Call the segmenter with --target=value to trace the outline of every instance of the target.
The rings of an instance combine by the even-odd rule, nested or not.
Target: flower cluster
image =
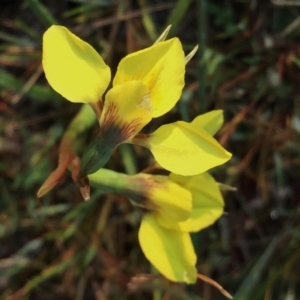
[[[187,176],[202,173],[229,160],[231,156],[212,136],[199,126],[197,119],[190,123],[180,121],[162,126],[150,135],[138,135],[141,129],[154,118],[161,116],[174,107],[181,95],[184,84],[185,67],[186,59],[179,39],[175,38],[165,41],[160,41],[145,49],[128,55],[120,61],[117,71],[112,83],[112,88],[107,91],[104,102],[103,95],[110,82],[110,70],[101,57],[91,46],[77,37],[64,27],[54,25],[45,32],[43,40],[43,66],[47,80],[54,89],[69,101],[74,102],[89,103],[95,108],[100,125],[100,133],[97,139],[87,150],[83,156],[81,166],[81,175],[87,175],[93,173],[104,166],[117,146],[122,143],[134,143],[149,148],[159,164],[168,171]]]
[[[102,187],[106,184],[131,199],[136,205],[146,208],[139,232],[139,240],[143,251],[151,263],[170,280],[189,283],[195,283],[197,276],[196,257],[189,233],[201,230],[215,222],[222,215],[224,203],[217,184],[207,172],[211,168],[225,163],[232,156],[212,137],[223,124],[223,111],[215,111],[196,117],[191,123],[180,121],[162,126],[150,134],[140,134],[141,129],[153,119],[162,116],[174,107],[181,95],[184,85],[185,65],[195,52],[185,56],[181,43],[177,37],[165,41],[167,31],[165,31],[155,44],[145,49],[128,55],[120,61],[116,74],[108,90],[111,78],[110,70],[101,57],[91,46],[62,26],[52,26],[45,32],[43,40],[43,66],[47,80],[54,89],[69,101],[89,104],[94,110],[100,125],[100,133],[96,140],[88,146],[81,160],[79,176],[88,175],[92,185]],[[134,143],[149,149],[160,166],[170,172],[169,176],[139,174],[132,176],[102,169],[115,149],[122,143]],[[118,178],[122,183],[117,186]]]

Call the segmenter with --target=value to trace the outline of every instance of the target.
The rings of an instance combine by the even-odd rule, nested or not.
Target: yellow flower
[[[139,242],[144,253],[147,258],[164,276],[173,281],[184,282],[190,284],[195,283],[197,278],[196,261],[196,255],[190,237],[190,232],[196,232],[212,224],[222,215],[224,204],[222,196],[215,181],[207,172],[200,175],[187,177],[171,174],[169,178],[169,184],[177,183],[179,187],[183,188],[185,192],[189,192],[192,200],[190,212],[189,216],[180,221],[168,217],[165,211],[161,209],[148,213],[143,218],[139,232]],[[178,197],[175,192],[168,196],[172,199]],[[182,198],[182,203],[187,203],[186,199]],[[172,206],[168,208],[172,211]]]
[[[197,280],[196,256],[189,233],[198,231],[214,223],[221,215],[223,211],[224,203],[221,194],[217,185],[213,178],[207,173],[195,176],[186,177],[173,174],[169,176],[158,176],[146,174],[139,174],[131,176],[103,169],[89,176],[92,185],[101,189],[116,191],[125,195],[132,200],[135,205],[146,208],[147,212],[144,214],[138,234],[139,240],[142,250],[147,258],[155,267],[161,273],[167,278],[172,281],[183,282],[191,284]]]
[[[81,166],[81,175],[90,174],[103,167],[116,147],[122,143],[135,143],[150,149],[158,163],[169,171],[183,175],[193,175],[202,173],[211,168],[226,162],[231,156],[213,137],[195,123],[178,122],[162,126],[151,135],[137,135],[144,126],[154,118],[161,116],[174,107],[181,95],[184,84],[185,64],[192,56],[185,57],[180,41],[177,37],[163,42],[164,37],[152,46],[128,55],[121,60],[112,83],[112,88],[107,91],[103,104],[102,97],[109,84],[111,77],[109,68],[98,53],[88,44],[77,37],[64,27],[53,25],[45,33],[43,39],[43,67],[48,81],[53,88],[64,97],[72,102],[88,103],[97,108],[100,130],[99,137],[88,148],[83,156]]]

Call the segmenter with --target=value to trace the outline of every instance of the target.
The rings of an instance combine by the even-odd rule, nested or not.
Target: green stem
[[[152,182],[149,178],[149,175],[144,174],[130,175],[125,174],[102,168],[95,173],[88,176],[91,185],[103,192],[111,192],[121,194],[127,196],[131,200],[132,204],[137,206],[150,208],[151,209],[153,208],[151,203],[147,202],[148,194],[149,190],[151,187]]]
[[[152,300],[161,300],[162,298],[162,294],[161,290],[156,286],[159,284],[159,279],[157,278],[156,277],[155,282],[153,293]],[[155,267],[151,265],[151,273],[155,275],[159,274],[159,273]]]
[[[129,180],[129,176],[125,174],[116,172],[112,170],[102,168],[95,173],[88,176],[90,181],[91,185],[100,189],[106,192],[110,192],[121,193],[128,189]]]

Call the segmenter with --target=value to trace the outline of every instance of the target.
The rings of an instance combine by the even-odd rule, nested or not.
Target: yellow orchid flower
[[[169,178],[164,180],[169,184],[176,183],[179,187],[183,188],[190,193],[192,201],[188,217],[181,221],[175,218],[171,218],[167,211],[158,206],[157,209],[146,214],[143,218],[139,232],[139,240],[142,250],[149,261],[163,274],[170,280],[188,283],[188,284],[195,283],[197,277],[196,262],[196,256],[192,244],[189,233],[199,231],[213,224],[222,215],[224,207],[224,202],[217,184],[207,172],[200,175],[188,177],[170,174]],[[176,199],[177,195],[174,193],[169,193],[170,200]],[[151,198],[149,201],[159,202],[159,199]],[[182,197],[182,202],[186,204],[188,201]],[[175,209],[170,205],[169,210]]]
[[[130,198],[136,206],[144,207],[147,211],[144,215],[141,224],[138,237],[142,250],[149,261],[167,278],[172,281],[183,282],[190,284],[194,283],[197,279],[196,260],[196,256],[189,233],[198,231],[212,224],[222,215],[224,204],[222,196],[216,183],[212,177],[207,173],[195,176],[186,177],[173,174],[169,176],[158,176],[146,174],[128,175],[115,172],[110,170],[103,169],[89,176],[92,185],[98,188],[123,194]]]
[[[185,58],[181,43],[177,37],[164,41],[167,32],[153,45],[147,48],[128,55],[120,61],[117,71],[112,83],[112,88],[107,91],[104,102],[102,98],[111,78],[110,70],[101,57],[91,46],[73,34],[65,27],[53,25],[45,33],[43,37],[43,66],[47,80],[54,89],[69,101],[73,102],[90,103],[97,113],[100,125],[100,133],[97,139],[86,149],[81,162],[81,176],[93,173],[103,167],[117,146],[122,143],[135,143],[150,149],[158,163],[168,170],[177,174],[186,175],[193,175],[202,173],[213,167],[225,163],[231,156],[209,133],[193,124],[180,121],[172,124],[164,125],[149,135],[138,135],[141,129],[154,118],[161,116],[174,107],[181,95],[184,84],[185,64],[195,52],[196,48]]]
[[[112,89],[107,94],[103,112],[100,118],[100,126],[110,125],[118,126],[121,121],[123,126],[134,122],[145,126],[151,118],[161,116],[171,109],[179,99],[184,85],[185,58],[179,38],[174,38],[167,41],[163,41],[143,50],[130,54],[121,60],[114,80]],[[53,88],[64,97],[72,102],[91,103],[100,101],[110,81],[110,70],[101,57],[91,46],[77,37],[66,28],[61,26],[53,25],[43,35],[43,67],[48,81]],[[138,132],[140,128],[136,128],[135,132],[122,130],[122,134],[127,134],[125,139]],[[134,128],[138,125],[132,124]]]

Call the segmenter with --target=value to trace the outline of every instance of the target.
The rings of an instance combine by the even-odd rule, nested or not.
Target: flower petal
[[[182,176],[171,173],[169,177],[173,181],[179,184],[183,187],[189,190],[192,194],[192,209],[190,217],[186,221],[178,223],[172,223],[165,219],[159,219],[159,221],[163,226],[177,230],[187,232],[196,232],[201,230],[207,227],[215,222],[222,215],[224,207],[224,203],[223,198],[220,192],[218,185],[210,174],[208,172],[195,176]]]
[[[61,26],[53,25],[44,33],[43,40],[43,66],[47,80],[54,90],[59,93],[68,100],[72,102],[80,102],[85,103],[98,101],[100,100],[110,81],[110,70],[101,57],[92,46],[82,40],[72,33],[66,28]]]
[[[190,192],[186,189],[171,181],[168,177],[164,176],[141,174],[132,177],[132,181],[137,177],[144,180],[144,185],[140,185],[141,189],[140,193],[145,193],[145,197],[148,199],[153,206],[153,208],[157,213],[157,217],[162,216],[168,220],[172,222],[177,222],[186,220],[190,215],[192,207],[192,197]],[[134,186],[134,182],[132,182],[132,186]]]
[[[148,136],[136,137],[133,142],[142,146],[149,148],[157,161],[162,167],[174,173],[186,176],[200,174],[216,166],[223,164],[231,158],[231,154],[224,149],[214,138],[205,131],[201,129],[197,129],[192,125],[182,121],[164,125],[159,128],[152,134]]]
[[[106,143],[116,145],[129,140],[141,130],[151,119],[151,106],[149,92],[148,88],[140,81],[131,81],[114,87],[107,92],[102,114],[100,120],[100,125],[102,136]]]
[[[152,117],[158,117],[164,114],[174,107],[174,106],[179,99],[184,85],[185,62],[185,58],[181,43],[176,37],[167,41],[160,42],[146,49],[130,54],[121,60],[115,77],[113,83],[114,87],[125,82],[135,80],[140,80],[149,88],[151,95],[151,101],[153,108]]]
[[[195,267],[196,261],[196,257],[189,234],[166,229],[160,226],[157,222],[154,214],[146,214],[142,221],[142,222],[139,232],[139,239],[141,247],[145,255],[155,268],[167,278],[172,281],[183,282],[191,284],[196,282],[197,275],[197,271]]]
[[[222,126],[224,121],[223,115],[223,111],[221,110],[213,110],[213,111],[197,116],[191,123],[196,129],[200,128],[204,130],[210,134],[210,135],[214,135]]]

